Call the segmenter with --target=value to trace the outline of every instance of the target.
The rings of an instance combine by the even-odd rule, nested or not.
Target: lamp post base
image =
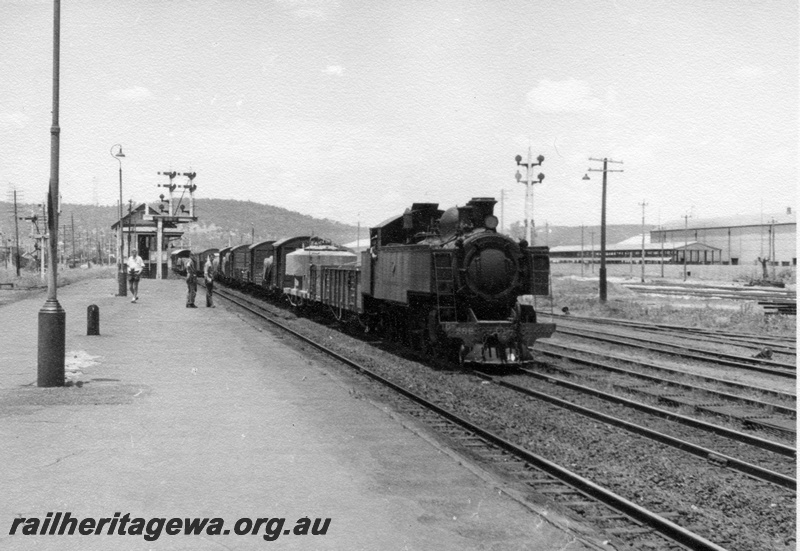
[[[599,299],[602,303],[607,301],[607,276],[605,267],[601,267],[599,273]]]
[[[52,387],[65,386],[65,330],[66,312],[55,299],[48,299],[38,314],[38,366],[37,387]]]
[[[127,296],[127,284],[126,275],[125,270],[118,272],[118,292],[117,296]]]

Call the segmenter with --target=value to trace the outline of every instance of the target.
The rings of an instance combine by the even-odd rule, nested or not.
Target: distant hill
[[[319,235],[340,244],[348,243],[357,239],[357,227],[325,219],[319,219],[279,207],[247,201],[220,199],[197,199],[195,205],[198,222],[184,225],[184,247],[196,250],[302,235]],[[96,247],[96,242],[111,239],[110,226],[118,220],[118,207],[75,204],[63,204],[60,218],[61,236],[71,247],[72,241],[72,226],[74,221],[76,250]],[[581,241],[581,227],[537,226],[535,244],[552,246],[565,245],[579,245]],[[0,201],[0,218],[1,246],[6,246],[6,239],[14,236],[13,204]],[[607,230],[607,244],[616,243],[640,234],[641,225],[608,225]],[[20,244],[26,249],[32,247],[33,240],[29,238],[32,228],[31,222],[19,220]],[[37,213],[39,228],[43,227],[41,206],[22,204],[18,206],[18,215],[25,218]],[[593,231],[595,246],[600,247],[600,226],[586,226],[583,232],[585,246],[590,247]],[[523,236],[523,227],[518,221],[510,225],[507,233],[519,238]],[[368,230],[362,226],[361,237],[366,239]],[[152,207],[157,208],[157,203],[151,203]]]
[[[351,242],[357,239],[357,227],[325,219],[319,219],[283,208],[247,201],[212,199],[198,199],[195,203],[195,211],[198,221],[185,227],[184,243],[191,239],[192,248],[202,248],[217,247],[304,235],[312,235],[321,236],[340,244]],[[362,228],[362,233],[366,237],[366,230]]]
[[[352,242],[357,239],[357,227],[325,219],[319,219],[282,208],[248,201],[213,199],[197,199],[195,205],[196,223],[184,225],[184,246],[196,249],[226,246],[230,244],[251,243],[254,236],[256,242],[300,235],[319,235],[338,243]],[[110,228],[119,218],[118,207],[75,204],[63,204],[59,221],[61,236],[71,245],[73,221],[75,230],[76,249],[80,250],[84,241],[102,240],[104,236],[111,236]],[[3,240],[14,237],[13,203],[0,202],[0,230]],[[43,214],[40,206],[28,204],[18,204],[18,217],[29,217],[33,214],[37,214],[39,229],[43,228]],[[19,220],[20,244],[26,248],[33,243],[29,237],[33,229],[32,222]],[[157,203],[150,203],[150,207],[157,208]],[[366,228],[361,231],[366,237]],[[129,207],[125,204],[124,211]]]

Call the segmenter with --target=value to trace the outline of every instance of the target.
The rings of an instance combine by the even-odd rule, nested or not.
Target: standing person
[[[213,300],[214,274],[215,274],[218,261],[215,260],[213,253],[208,255],[204,268],[204,278],[206,289],[206,306],[214,309]]]
[[[135,304],[138,300],[138,290],[139,282],[144,266],[144,261],[138,254],[137,249],[132,249],[129,257],[126,262],[128,269],[129,288],[133,297],[131,302]]]
[[[273,262],[273,256],[269,256],[263,260],[263,273],[262,286],[268,289],[270,288],[270,279],[272,270]]]
[[[188,289],[186,307],[189,308],[196,308],[195,299],[197,288],[197,281],[196,270],[194,260],[189,256],[186,261],[186,281]]]

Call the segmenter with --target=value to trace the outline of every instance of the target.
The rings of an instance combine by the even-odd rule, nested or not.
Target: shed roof
[[[646,242],[644,248],[648,251],[659,251],[663,249],[664,251],[687,250],[710,250],[721,251],[721,249],[696,241],[691,241],[687,243],[683,242],[665,242],[662,247],[662,243],[650,243]],[[638,244],[626,241],[621,243],[606,245],[606,251],[629,251],[634,252],[642,250],[641,237]],[[558,246],[550,248],[550,253],[554,254],[571,252],[590,251],[590,247],[577,245],[569,245],[567,246]],[[595,245],[594,250],[597,253],[600,249],[599,245]]]
[[[796,215],[793,209],[787,209],[787,211],[776,213],[742,214],[736,214],[728,216],[719,217],[701,218],[694,220],[690,217],[688,220],[688,230],[698,229],[719,228],[751,226],[767,226],[771,224],[774,219],[774,224],[796,224]],[[685,220],[671,221],[663,225],[663,230],[685,230],[687,223]]]

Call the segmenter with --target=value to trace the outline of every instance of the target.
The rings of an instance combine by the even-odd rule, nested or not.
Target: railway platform
[[[179,280],[143,280],[138,303],[114,295],[116,280],[97,278],[59,289],[59,301],[66,311],[66,364],[70,387],[44,389],[36,387],[37,315],[46,298],[44,294],[0,306],[0,548],[11,550],[251,549],[442,550],[584,550],[604,547],[575,524],[542,506],[534,511],[508,496],[484,472],[414,431],[381,405],[362,398],[335,372],[284,343],[282,337],[262,329],[219,300],[215,309],[204,308],[203,292],[198,293],[198,309],[185,308],[185,284]],[[100,336],[87,336],[87,308],[94,303],[100,310]]]

